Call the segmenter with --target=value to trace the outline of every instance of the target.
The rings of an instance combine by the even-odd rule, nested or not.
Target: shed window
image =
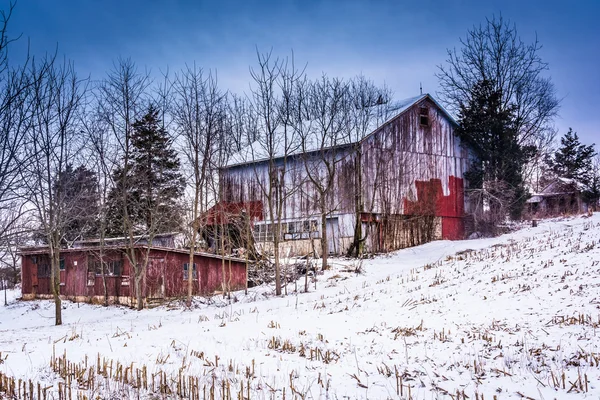
[[[420,107],[420,115],[419,113],[420,125],[423,126],[429,126],[429,111],[427,107]]]
[[[121,276],[122,272],[122,260],[110,260],[108,261],[104,261],[104,273],[108,276]],[[103,275],[102,263],[97,259],[89,259],[87,264],[91,266],[90,271],[94,271],[95,275]]]
[[[122,270],[122,262],[119,260],[115,260],[109,261],[104,262],[105,269],[104,271],[107,276],[121,276]],[[94,264],[94,268],[96,275],[102,275],[102,264],[97,260]]]
[[[185,263],[184,265],[183,263],[183,278],[184,280],[188,280],[189,278],[189,263]],[[197,280],[198,276],[197,275],[197,266],[195,262],[193,265],[193,275],[192,279],[195,280]]]
[[[87,277],[87,286],[94,286],[95,284],[95,279],[96,275],[95,271],[92,270],[88,270]]]
[[[65,270],[65,261],[64,259],[60,259],[60,263],[59,266],[60,270]]]
[[[50,265],[46,263],[43,264],[39,263],[41,264],[37,264],[38,277],[50,277],[51,273]]]

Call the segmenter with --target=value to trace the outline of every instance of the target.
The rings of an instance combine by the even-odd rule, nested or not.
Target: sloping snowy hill
[[[0,308],[0,373],[31,381],[37,396],[37,383],[57,398],[58,382],[66,380],[73,393],[119,397],[148,397],[152,390],[166,398],[210,398],[240,398],[274,398],[465,399],[524,398],[541,399],[598,398],[600,394],[600,269],[600,213],[592,217],[544,221],[536,228],[527,228],[498,238],[452,242],[435,242],[362,262],[363,274],[347,272],[357,266],[352,261],[334,260],[336,267],[310,284],[309,293],[293,293],[295,284],[288,284],[288,297],[274,298],[270,287],[253,288],[247,296],[236,292],[237,303],[228,304],[221,298],[200,299],[193,311],[164,307],[138,312],[125,308],[65,303],[63,327],[52,326],[53,309],[50,301],[20,302],[11,297],[9,306]],[[302,278],[296,285],[302,291],[305,283]],[[66,368],[59,359],[72,363]]]

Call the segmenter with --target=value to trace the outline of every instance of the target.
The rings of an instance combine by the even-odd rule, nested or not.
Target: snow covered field
[[[334,259],[335,267],[310,284],[309,293],[294,293],[294,284],[288,285],[288,296],[274,299],[271,287],[258,287],[235,295],[237,301],[229,305],[223,298],[197,299],[194,310],[166,306],[138,312],[122,307],[105,307],[64,302],[63,326],[53,327],[53,304],[49,301],[20,302],[15,299],[19,294],[9,291],[10,305],[0,307],[0,373],[32,382],[37,397],[37,383],[47,387],[47,398],[58,398],[58,382],[68,378],[73,400],[78,396],[116,398],[176,398],[178,393],[188,398],[243,398],[249,398],[368,399],[501,399],[508,398],[551,399],[600,398],[600,274],[600,213],[592,217],[542,221],[537,228],[527,228],[498,238],[451,242],[439,241],[362,262],[362,275],[347,271],[356,266],[354,261]],[[304,290],[303,277],[297,284],[299,292]],[[61,363],[64,356],[70,363],[67,370]],[[155,396],[147,395],[154,387]]]

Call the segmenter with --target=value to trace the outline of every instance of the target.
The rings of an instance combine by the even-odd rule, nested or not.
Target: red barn
[[[75,301],[95,302],[102,303],[106,295],[110,303],[135,304],[135,290],[133,270],[125,254],[126,248],[122,245],[104,246],[101,264],[99,254],[99,247],[92,246],[62,249],[60,253],[60,293],[62,297]],[[149,249],[149,261],[142,279],[142,296],[147,306],[167,299],[182,298],[188,294],[189,250],[153,246],[149,248],[147,244],[140,244],[135,246],[140,260]],[[194,257],[195,265],[191,268],[193,275],[193,295],[210,294],[228,287],[231,291],[245,288],[247,279],[245,261],[241,259],[221,256],[205,253],[196,253]],[[22,264],[22,289],[23,299],[48,298],[52,297],[50,281],[50,261],[48,247],[26,248],[21,250]],[[101,266],[105,266],[103,274]]]

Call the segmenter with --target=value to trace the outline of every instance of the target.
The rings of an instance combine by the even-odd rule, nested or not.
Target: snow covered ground
[[[221,298],[198,299],[193,310],[166,306],[139,312],[122,307],[105,307],[64,302],[63,326],[53,326],[53,303],[49,301],[16,301],[18,293],[9,292],[9,306],[0,306],[0,373],[48,387],[48,398],[57,398],[58,382],[67,379],[73,394],[100,395],[110,398],[175,398],[179,394],[194,398],[249,398],[368,399],[493,399],[516,398],[549,399],[600,398],[600,232],[600,213],[590,217],[542,221],[537,228],[526,228],[497,238],[462,241],[439,241],[363,261],[361,275],[348,271],[356,267],[356,261],[334,259],[335,267],[310,284],[309,293],[304,293],[304,279],[288,287],[288,297],[274,298],[272,287],[252,288],[247,296],[238,291],[232,304]],[[58,365],[60,356],[72,363],[68,370]],[[162,395],[149,396],[151,390]]]

